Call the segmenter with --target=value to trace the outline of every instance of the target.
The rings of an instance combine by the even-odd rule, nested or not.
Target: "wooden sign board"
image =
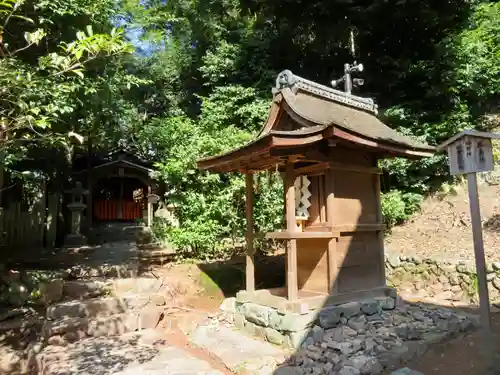
[[[149,194],[148,197],[148,203],[152,203],[154,204],[159,202],[160,198],[158,195],[154,194]]]
[[[454,175],[482,172],[490,171],[494,169],[494,160],[492,146],[492,139],[496,139],[500,136],[497,134],[473,131],[464,131],[451,138],[437,148],[442,150],[446,149],[448,153],[450,173]]]

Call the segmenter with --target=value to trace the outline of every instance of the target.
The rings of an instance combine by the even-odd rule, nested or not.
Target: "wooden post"
[[[386,286],[385,258],[384,239],[384,235],[383,231],[378,231],[377,234],[380,252],[379,264],[380,268],[380,280],[381,286]],[[383,218],[381,204],[381,193],[380,174],[374,174],[374,184],[376,207],[376,214],[377,224],[383,224]]]
[[[285,183],[286,199],[286,219],[287,231],[293,232],[297,231],[295,205],[295,188],[294,183],[295,179],[294,164],[289,161],[286,166]],[[297,243],[295,239],[288,240],[287,259],[287,291],[288,299],[292,301],[297,300],[298,294],[297,263]]]
[[[118,219],[123,219],[124,215],[123,210],[123,197],[124,189],[123,182],[123,178],[121,175],[120,180],[120,185],[119,200],[118,215]]]
[[[328,282],[330,294],[334,295],[338,293],[338,289],[336,281],[339,271],[337,261],[336,247],[337,243],[337,238],[332,238],[328,244]],[[327,169],[325,175],[326,206],[327,223],[332,226],[335,224],[334,202],[335,200],[334,181],[334,170],[330,169]]]
[[[467,173],[469,199],[472,227],[477,277],[478,279],[478,288],[480,304],[480,310],[481,328],[483,335],[484,350],[490,361],[493,355],[492,350],[493,338],[491,328],[491,323],[489,301],[487,282],[482,227],[478,191],[476,173]]]
[[[247,224],[246,237],[247,252],[246,257],[246,291],[251,292],[255,291],[255,276],[254,253],[254,246],[253,241],[254,241],[253,218],[253,174],[248,172],[245,176],[246,188],[246,220]]]
[[[47,248],[51,249],[55,247],[56,240],[57,236],[57,225],[59,209],[60,193],[53,193],[48,196],[47,220],[46,237],[46,244]]]

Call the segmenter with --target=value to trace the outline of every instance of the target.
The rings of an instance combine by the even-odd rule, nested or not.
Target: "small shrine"
[[[103,153],[96,152],[80,155],[74,162],[74,178],[82,181],[89,191],[85,199],[86,206],[85,211],[85,227],[90,228],[101,223],[118,222],[133,222],[137,220],[143,220],[149,227],[152,222],[154,207],[160,201],[158,194],[162,195],[160,184],[151,177],[152,170],[151,163],[141,160],[134,149],[120,143],[117,148]],[[155,200],[148,199],[151,194],[159,198]]]
[[[287,70],[278,75],[268,118],[257,138],[244,146],[227,153],[198,160],[198,168],[216,173],[240,172],[246,175],[246,216],[247,222],[246,289],[238,294],[236,301],[271,307],[283,313],[305,314],[328,305],[340,304],[355,300],[392,295],[386,284],[384,265],[383,221],[380,198],[380,169],[376,166],[379,159],[393,157],[418,158],[434,155],[434,147],[420,143],[391,129],[377,118],[377,107],[373,100],[353,95],[350,90],[357,81],[351,78],[351,72],[362,70],[362,66],[345,65],[345,77],[331,84],[345,83],[344,92],[300,77]],[[286,284],[283,288],[268,290],[256,290],[254,278],[253,172],[279,169],[283,176],[285,195],[286,229],[266,234],[268,238],[284,240],[286,244]]]

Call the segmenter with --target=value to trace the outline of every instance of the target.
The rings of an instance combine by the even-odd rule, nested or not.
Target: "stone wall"
[[[445,341],[459,333],[477,328],[477,322],[475,318],[434,305],[406,303],[402,300],[388,296],[359,301],[355,301],[335,306],[330,306],[304,314],[282,313],[275,309],[249,302],[239,302],[234,298],[226,299],[221,307],[225,314],[224,320],[233,320],[238,329],[251,335],[260,337],[274,344],[291,347],[293,351],[289,359],[272,373],[279,375],[324,374],[379,375],[386,370],[391,370],[423,354],[431,345]]]
[[[467,303],[477,303],[477,277],[474,263],[442,261],[405,256],[386,256],[386,275],[388,285],[396,288],[402,295],[411,294],[418,298],[432,298],[436,300]],[[487,263],[487,279],[491,302],[500,301],[500,262]]]
[[[386,297],[377,297],[369,300],[352,302],[336,306],[331,306],[318,310],[312,310],[305,314],[281,312],[273,308],[249,302],[239,302],[235,299],[227,299],[221,308],[233,314],[234,323],[236,327],[254,336],[260,337],[274,344],[297,348],[306,343],[312,343],[326,330],[337,326],[341,324],[353,326],[363,324],[371,320],[381,319],[381,313],[395,308],[395,297],[388,296]]]

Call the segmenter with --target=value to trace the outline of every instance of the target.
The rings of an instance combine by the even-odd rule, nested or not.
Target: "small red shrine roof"
[[[279,74],[273,92],[274,96],[268,118],[257,138],[246,145],[224,154],[200,159],[197,164],[200,169],[222,172],[268,169],[283,161],[283,157],[290,157],[299,153],[299,149],[331,139],[337,140],[347,145],[367,148],[383,156],[423,157],[430,156],[435,152],[435,148],[398,133],[380,121],[377,116],[377,107],[372,99],[359,97],[295,76],[289,70]]]

